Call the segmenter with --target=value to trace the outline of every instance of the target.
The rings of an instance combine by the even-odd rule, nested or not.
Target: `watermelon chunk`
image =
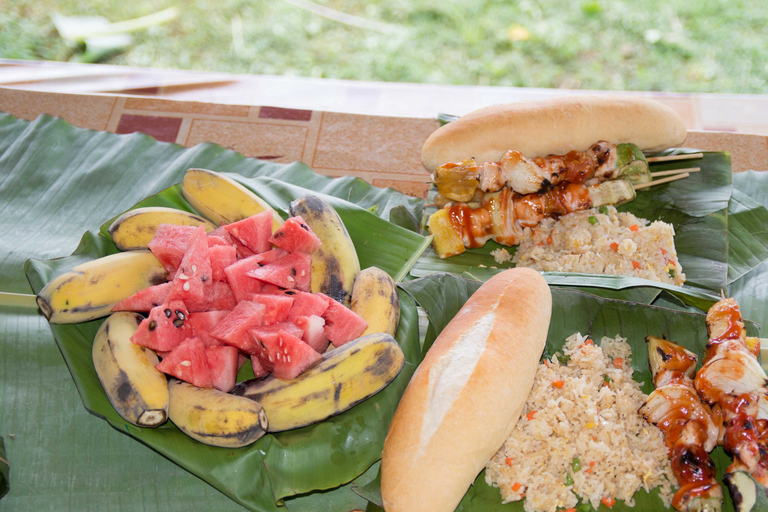
[[[257,353],[257,349],[256,342],[248,330],[263,325],[264,314],[266,309],[264,305],[247,301],[242,301],[225,317],[221,321],[211,333],[211,336],[230,345],[234,346],[246,353],[252,355]]]
[[[283,225],[276,231],[269,240],[271,243],[284,250],[291,253],[296,252],[302,252],[311,254],[321,246],[322,242],[306,223],[301,216],[295,216],[287,219]]]
[[[177,300],[152,308],[149,313],[148,317],[141,322],[131,339],[133,343],[161,352],[167,352],[173,350],[185,339],[193,335],[192,328],[188,322],[189,314],[183,302]]]
[[[292,319],[296,326],[303,330],[302,340],[319,353],[323,353],[329,348],[330,341],[324,331],[325,320],[319,316],[310,316],[296,317]]]
[[[230,237],[215,235],[214,236],[213,232],[208,234],[208,242],[209,248],[216,246],[233,246],[233,244]],[[220,233],[226,234],[226,231],[222,230]],[[217,228],[218,230],[223,228]]]
[[[285,321],[295,299],[287,295],[265,294],[254,294],[250,296],[250,300],[264,305],[267,308],[264,316],[264,325],[268,325]]]
[[[213,282],[207,237],[204,226],[199,225],[189,239],[186,250],[172,282],[172,286],[168,296],[169,300],[181,299],[190,311],[204,311],[208,309],[210,290]]]
[[[262,267],[250,270],[246,274],[246,275],[274,285],[282,288],[293,289],[298,289],[304,291],[309,291],[311,276],[311,256],[305,253],[299,252],[291,253],[277,260]]]
[[[278,248],[273,248],[263,253],[259,254],[255,261],[257,261],[263,266],[267,264],[271,263],[289,254],[288,252]]]
[[[226,281],[225,268],[236,262],[237,260],[236,248],[231,244],[210,246],[210,242],[209,244],[209,255],[211,263],[212,277],[214,281]],[[210,241],[211,237],[209,235],[208,239]]]
[[[337,347],[357,338],[364,332],[367,327],[367,322],[351,310],[332,298],[329,298],[329,306],[323,315],[325,322],[324,330],[329,340]]]
[[[124,299],[113,306],[112,311],[125,311],[148,312],[153,308],[164,303],[171,287],[171,282],[151,286],[134,294]]]
[[[226,310],[214,310],[212,311],[190,313],[187,319],[187,323],[191,326],[193,335],[209,347],[216,346],[225,346],[225,343],[215,338],[210,334],[216,327],[230,312]]]
[[[273,364],[272,372],[275,377],[280,379],[287,380],[293,379],[317,361],[321,359],[321,355],[304,342],[299,338],[281,330],[276,337],[268,337],[263,340],[267,356],[267,360]]]
[[[236,306],[237,301],[231,288],[226,282],[220,281],[214,281],[209,293],[207,310],[231,310]]]
[[[236,347],[228,346],[219,346],[215,347],[206,347],[206,354],[208,365],[210,370],[213,387],[227,393],[232,390],[236,383],[236,378],[238,367],[238,360],[239,352]]]
[[[255,378],[263,377],[268,375],[272,372],[263,366],[260,359],[257,355],[251,355],[250,358]]]
[[[263,284],[262,282],[249,276],[248,272],[262,267],[258,260],[258,254],[238,261],[230,265],[224,269],[227,281],[231,288],[237,302],[248,300],[251,294],[258,293],[262,290]]]
[[[208,365],[208,359],[206,353],[206,347],[201,341],[196,338],[187,338],[166,356],[156,367],[158,370],[199,387],[213,387],[212,375]]]
[[[325,295],[321,293],[310,293],[297,290],[284,291],[285,294],[290,294],[294,299],[293,305],[288,315],[289,319],[297,317],[308,316],[323,316],[329,305],[329,298]]]
[[[224,228],[231,236],[235,240],[239,242],[248,249],[254,253],[258,254],[270,250],[272,246],[269,240],[272,233],[272,210],[266,210],[265,211],[242,220],[224,226]]]
[[[261,340],[265,337],[270,337],[282,331],[286,332],[300,338],[303,336],[304,331],[293,322],[281,322],[275,324],[258,326],[249,330],[251,334],[257,341]]]
[[[180,264],[185,253],[188,241],[191,236],[197,229],[195,226],[189,226],[170,224],[160,224],[157,229],[152,239],[148,244],[148,248],[158,259],[172,276]]]

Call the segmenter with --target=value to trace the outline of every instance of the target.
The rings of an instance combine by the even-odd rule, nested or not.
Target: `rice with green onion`
[[[486,482],[499,488],[504,503],[524,499],[525,512],[550,512],[588,502],[596,509],[602,502],[611,506],[613,500],[623,500],[628,506],[634,506],[633,495],[640,489],[647,491],[659,486],[661,500],[669,508],[673,495],[672,483],[676,481],[672,473],[662,431],[645,421],[637,412],[647,398],[634,378],[630,363],[631,349],[623,338],[603,338],[599,346],[577,333],[568,338],[562,352],[539,364],[533,387],[519,421],[508,439],[486,466]]]
[[[630,213],[619,213],[611,205],[563,215],[558,219],[547,218],[534,228],[525,228],[523,240],[513,259],[515,265],[529,267],[542,271],[622,275],[642,278],[681,286],[685,281],[685,276],[678,260],[674,242],[674,227],[659,220],[651,223]]]

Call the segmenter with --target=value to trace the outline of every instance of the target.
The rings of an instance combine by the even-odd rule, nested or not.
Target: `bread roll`
[[[687,132],[684,122],[672,109],[656,101],[640,97],[584,95],[498,105],[479,109],[439,128],[428,137],[422,148],[422,160],[426,168],[431,171],[443,164],[473,157],[480,163],[499,160],[506,151],[513,149],[530,158],[552,154],[564,154],[572,150],[584,151],[601,139],[615,144],[632,142],[643,150],[653,152],[680,145],[686,140]]]
[[[381,490],[385,512],[453,511],[479,473],[508,437],[519,417],[532,387],[539,360],[544,348],[550,321],[551,296],[547,283],[539,272],[526,268],[514,268],[496,275],[478,290],[440,334],[410,381],[393,418],[383,449],[381,472]]]

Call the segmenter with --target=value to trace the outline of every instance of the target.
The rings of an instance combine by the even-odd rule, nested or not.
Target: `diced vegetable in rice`
[[[504,503],[524,499],[525,512],[554,512],[558,509],[575,507],[579,502],[588,502],[596,509],[603,500],[623,500],[627,505],[634,506],[633,495],[642,488],[648,491],[659,486],[662,502],[669,507],[673,494],[671,482],[675,482],[662,432],[645,421],[637,412],[647,398],[632,376],[630,347],[623,338],[603,338],[599,347],[578,333],[567,339],[562,354],[557,354],[539,365],[532,390],[521,416],[506,442],[486,466],[486,482],[499,488]]]
[[[541,271],[572,272],[622,275],[681,285],[685,282],[685,276],[678,260],[674,242],[674,229],[672,225],[659,221],[650,223],[629,213],[618,213],[614,207],[608,206],[565,215],[556,220],[551,218],[545,219],[535,228],[525,228],[524,242],[520,244],[513,260],[516,265],[534,268]]]

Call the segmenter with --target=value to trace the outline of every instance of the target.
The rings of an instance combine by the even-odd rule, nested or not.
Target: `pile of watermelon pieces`
[[[235,387],[238,370],[249,358],[256,378],[271,374],[280,379],[293,379],[315,363],[332,343],[335,348],[359,337],[368,324],[345,305],[319,292],[311,293],[311,255],[323,243],[300,216],[289,217],[273,234],[271,211],[264,211],[251,217],[222,226],[207,234],[203,226],[160,225],[148,247],[168,271],[168,281],[145,289],[119,302],[112,310],[148,313],[132,337],[134,343],[154,350],[162,359],[157,368],[167,374],[200,387],[213,387],[228,393]]]

